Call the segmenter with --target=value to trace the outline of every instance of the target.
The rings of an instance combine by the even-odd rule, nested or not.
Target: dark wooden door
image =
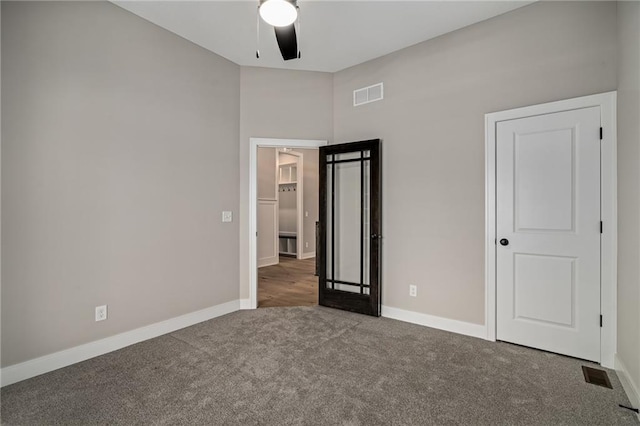
[[[319,305],[380,317],[381,294],[380,283],[381,196],[380,139],[327,146],[320,148],[319,176],[320,180],[320,202]]]

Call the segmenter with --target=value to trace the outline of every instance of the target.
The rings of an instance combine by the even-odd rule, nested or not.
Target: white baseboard
[[[616,352],[614,359],[615,369],[621,382],[624,389],[633,407],[636,408],[640,407],[640,388],[637,383],[635,383],[629,374],[627,369],[625,365]],[[638,414],[638,418],[640,419],[640,414]]]
[[[276,258],[267,258],[267,260],[259,260],[258,263],[258,268],[261,268],[275,265],[279,264],[279,256],[274,257]]]
[[[300,258],[301,259],[307,259],[316,257],[316,252],[314,251],[315,252],[303,253]]]
[[[382,305],[382,316],[389,318],[411,323],[438,329],[482,339],[486,339],[486,327],[482,325],[444,318],[386,306]]]
[[[247,299],[240,299],[240,308],[241,310],[254,309],[251,305],[251,301],[248,297]]]
[[[58,369],[98,356],[123,348],[127,346],[165,334],[214,318],[239,310],[241,303],[237,300],[228,302],[143,327],[85,344],[17,364],[2,368],[0,372],[0,386],[5,386]]]

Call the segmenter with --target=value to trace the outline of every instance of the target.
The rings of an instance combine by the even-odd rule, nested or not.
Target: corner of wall
[[[615,363],[614,367],[622,385],[624,390],[627,395],[632,406],[636,408],[640,407],[640,389],[636,383],[635,384],[625,364],[620,358],[618,354],[615,354]],[[636,415],[640,421],[640,413]]]

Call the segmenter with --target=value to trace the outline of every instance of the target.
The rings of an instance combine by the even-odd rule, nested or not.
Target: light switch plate
[[[232,212],[230,211],[223,211],[222,214],[222,222],[232,222]]]

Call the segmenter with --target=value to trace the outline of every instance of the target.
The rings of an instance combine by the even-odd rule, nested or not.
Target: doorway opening
[[[294,306],[315,305],[318,301],[317,279],[315,275],[316,239],[316,224],[318,217],[318,149],[327,145],[327,141],[317,140],[303,140],[251,138],[250,143],[250,282],[250,308],[273,306]]]
[[[318,290],[316,272],[316,231],[318,220],[318,177],[318,149],[258,147],[257,158],[257,200],[258,206],[257,215],[258,307],[307,306],[315,306],[318,302]]]

